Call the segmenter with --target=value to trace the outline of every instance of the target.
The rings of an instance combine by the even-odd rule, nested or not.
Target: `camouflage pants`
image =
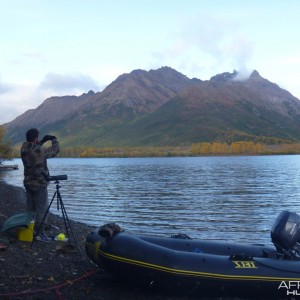
[[[43,224],[45,225],[47,224],[48,214],[46,216],[45,215],[48,208],[49,203],[48,198],[48,191],[47,187],[41,187],[37,189],[30,189],[29,187],[25,187],[26,191],[27,199],[26,207],[27,211],[31,211],[34,212],[35,224],[35,229],[38,229],[43,220],[44,216],[45,216],[45,218]]]

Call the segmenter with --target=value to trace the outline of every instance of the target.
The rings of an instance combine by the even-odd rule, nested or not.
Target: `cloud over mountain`
[[[76,91],[81,90],[81,91],[92,90],[96,90],[96,92],[99,88],[99,87],[95,80],[94,80],[89,76],[82,74],[78,74],[74,75],[68,74],[48,73],[40,84],[38,88],[42,90],[46,89],[56,91],[68,91],[72,90]]]

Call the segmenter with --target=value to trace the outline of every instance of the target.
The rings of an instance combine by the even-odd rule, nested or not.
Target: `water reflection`
[[[282,210],[289,209],[300,213],[299,200],[300,156],[259,156],[255,157],[209,157],[187,158],[145,158],[111,159],[55,159],[49,160],[50,175],[67,174],[69,180],[61,182],[61,192],[69,217],[92,225],[99,226],[107,222],[113,221],[125,228],[137,233],[167,235],[178,233],[185,233],[194,238],[203,238],[270,243],[269,232],[276,215]],[[1,178],[9,183],[22,186],[23,172],[22,167],[17,171],[0,172]],[[54,193],[55,185],[51,184],[49,188],[50,194]],[[55,205],[51,210],[56,214]]]

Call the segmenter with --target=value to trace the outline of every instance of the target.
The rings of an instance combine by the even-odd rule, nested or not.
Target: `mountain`
[[[36,127],[40,129],[42,135],[49,133],[57,135],[64,146],[129,146],[152,145],[188,145],[192,143],[206,141],[261,140],[272,140],[277,139],[293,141],[300,141],[300,101],[288,92],[277,85],[260,76],[257,71],[253,71],[249,79],[239,80],[239,72],[217,74],[209,80],[204,81],[195,78],[191,79],[169,67],[163,67],[156,70],[135,70],[128,74],[121,75],[101,92],[95,93],[91,91],[80,96],[51,97],[35,109],[26,112],[9,123],[4,124],[7,129],[7,137],[17,144],[24,140],[26,130],[32,127]]]

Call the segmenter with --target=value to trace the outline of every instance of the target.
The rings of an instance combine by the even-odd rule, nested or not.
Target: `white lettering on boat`
[[[235,268],[244,268],[246,269],[257,268],[254,261],[233,261],[234,265],[235,263]]]
[[[289,296],[289,295],[298,296],[300,295],[300,281],[281,281],[281,282],[278,287],[278,289],[285,289],[286,291],[286,295]]]

